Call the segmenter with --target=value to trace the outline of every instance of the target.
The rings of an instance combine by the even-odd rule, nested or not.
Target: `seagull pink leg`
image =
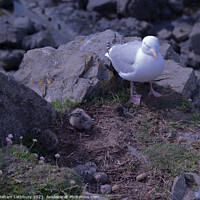
[[[140,105],[141,97],[141,95],[133,95],[133,83],[134,82],[130,81],[130,102],[135,104]]]
[[[150,90],[149,95],[154,95],[156,97],[161,97],[163,95],[157,92],[153,89],[152,82],[150,80]]]

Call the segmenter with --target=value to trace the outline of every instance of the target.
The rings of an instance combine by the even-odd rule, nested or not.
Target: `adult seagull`
[[[120,77],[126,80],[130,81],[131,96],[130,99],[131,103],[140,104],[141,95],[133,95],[133,82],[150,82],[150,90],[149,94],[153,94],[156,98],[157,97],[163,96],[154,90],[152,86],[152,81],[163,72],[165,63],[163,58],[159,51],[159,43],[157,38],[153,36],[147,36],[141,41],[143,42],[137,41],[133,41],[122,45],[120,44],[115,45],[108,49],[108,53],[104,54],[111,60],[113,66],[118,73]]]

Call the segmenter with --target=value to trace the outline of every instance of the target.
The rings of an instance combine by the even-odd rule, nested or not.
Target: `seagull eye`
[[[150,46],[149,45],[145,43],[145,45],[149,50],[150,48]]]

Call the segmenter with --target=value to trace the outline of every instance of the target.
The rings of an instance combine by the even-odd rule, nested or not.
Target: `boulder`
[[[23,39],[22,44],[23,49],[29,50],[30,49],[39,48],[47,46],[51,46],[55,47],[55,45],[56,45],[54,40],[50,33],[47,31],[41,31],[39,32],[29,36],[27,36]]]
[[[26,31],[24,29],[16,28],[13,26],[11,22],[9,22],[9,19],[5,18],[1,19],[0,20],[0,28],[1,26],[0,33],[0,45],[5,45],[17,48],[19,48],[21,47],[21,43],[26,34]]]
[[[192,98],[197,89],[197,84],[195,74],[193,69],[184,67],[180,64],[172,60],[166,60],[165,63],[165,68],[162,74],[157,78],[156,79],[156,83],[160,86],[166,87],[168,86],[175,91],[180,94],[185,98]]]
[[[20,63],[23,58],[23,56],[25,52],[26,51],[20,50],[16,50],[18,49],[14,50],[10,49],[11,50],[0,50],[0,64],[4,69],[5,70],[14,70],[18,69]]]
[[[157,33],[158,37],[158,38],[163,39],[170,39],[172,35],[172,32],[164,28],[164,29],[161,30]]]
[[[187,24],[180,24],[179,26],[175,27],[173,31],[173,35],[176,41],[179,42],[183,41],[189,38],[189,35],[191,30],[191,26]]]
[[[5,144],[5,139],[8,134],[13,134],[14,139],[19,139],[20,136],[25,134],[29,132],[34,128],[38,128],[42,130],[48,129],[51,123],[56,117],[56,111],[52,108],[51,104],[47,102],[32,90],[29,88],[18,82],[11,76],[0,72],[0,114],[1,112],[0,119],[0,145]]]
[[[17,28],[21,30],[24,30],[27,34],[31,34],[35,32],[35,29],[32,22],[29,17],[25,16],[19,17],[21,16],[14,18],[13,25],[13,27]]]
[[[116,0],[97,0],[99,1],[93,0],[89,0],[87,6],[87,10],[91,12],[91,11],[95,11],[99,13],[104,16],[108,16],[107,17],[111,16],[111,15],[116,13]]]
[[[190,46],[192,49],[196,54],[200,54],[200,22],[195,24],[194,25],[192,29],[189,38],[190,36]]]
[[[117,6],[118,14],[120,14],[126,17],[134,17],[140,20],[149,20],[156,19],[157,16],[158,18],[159,12],[159,8],[157,3],[153,0],[142,0],[144,1],[139,0],[123,1],[117,0]]]
[[[93,95],[103,93],[116,86],[116,77],[111,69],[107,67],[109,63],[105,56],[107,43],[108,41],[120,43],[122,41],[122,37],[116,32],[109,30],[103,32],[94,34],[89,36],[83,36],[74,41],[70,42],[65,45],[61,45],[57,50],[51,47],[47,47],[40,49],[31,50],[26,53],[18,71],[14,75],[16,79],[34,90],[48,101],[54,100],[57,98],[63,98],[67,97],[73,101],[81,100],[91,98]]]
[[[168,0],[168,4],[172,11],[177,14],[182,14],[183,12],[183,0]]]
[[[171,45],[165,42],[166,43],[164,43],[160,45],[160,49],[159,50],[161,54],[165,60],[172,60],[178,63],[182,63],[182,60],[181,60],[179,55],[175,52]]]

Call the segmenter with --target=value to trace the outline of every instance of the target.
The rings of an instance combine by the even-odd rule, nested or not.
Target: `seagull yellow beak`
[[[157,59],[157,55],[155,51],[152,52],[152,53],[155,58],[156,59]]]

